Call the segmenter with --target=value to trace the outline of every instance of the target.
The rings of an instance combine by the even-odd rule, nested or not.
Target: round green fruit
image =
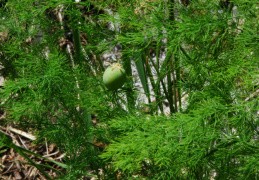
[[[118,63],[114,63],[106,69],[103,75],[103,81],[106,87],[110,90],[116,90],[122,87],[126,80],[126,73],[122,66]]]

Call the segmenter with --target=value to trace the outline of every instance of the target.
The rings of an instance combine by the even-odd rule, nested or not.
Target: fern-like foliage
[[[35,129],[38,144],[44,139],[55,143],[66,155],[64,162],[67,166],[61,179],[79,179],[92,173],[100,179],[212,179],[258,179],[258,69],[259,65],[258,24],[258,1],[246,1],[234,0],[230,2],[199,0],[187,1],[159,0],[145,1],[139,0],[95,1],[89,0],[77,2],[65,0],[59,1],[54,0],[40,2],[35,0],[19,1],[8,0],[0,9],[0,52],[1,74],[5,79],[4,88],[0,90],[2,102],[1,106],[6,112],[8,121],[24,128]],[[116,91],[108,91],[102,81],[102,74],[106,66],[102,54],[112,52],[115,47],[120,47],[120,59],[127,73],[127,81],[123,88]],[[144,90],[142,94],[135,86],[135,82],[138,78]],[[143,93],[147,99],[147,104],[142,101]],[[150,108],[145,113],[142,106]],[[167,103],[169,110],[164,109]]]

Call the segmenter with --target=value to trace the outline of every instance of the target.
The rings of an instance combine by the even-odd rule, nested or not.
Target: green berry
[[[116,90],[122,87],[126,80],[126,73],[122,66],[118,63],[114,63],[106,69],[103,75],[103,81],[106,87],[110,90]]]

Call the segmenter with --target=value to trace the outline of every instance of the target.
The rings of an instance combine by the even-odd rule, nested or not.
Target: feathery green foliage
[[[43,139],[56,143],[62,152],[66,153],[64,175],[60,175],[59,179],[78,179],[84,176],[95,176],[100,179],[218,179],[257,179],[259,168],[258,119],[259,47],[258,0],[210,1],[206,0],[178,1],[153,0],[147,1],[138,0],[94,1],[89,0],[77,2],[66,0],[59,1],[53,0],[40,2],[35,0],[19,1],[9,0],[0,7],[0,50],[1,74],[5,79],[4,88],[0,90],[2,102],[1,106],[7,113],[7,119],[22,127],[35,129],[38,144]],[[127,81],[122,89],[115,91],[108,91],[102,81],[102,75],[106,66],[102,55],[113,51],[119,44],[121,59],[127,75]],[[135,68],[149,103],[144,105],[139,89],[134,87],[136,79],[134,72]],[[4,141],[0,141],[5,146],[10,147]],[[168,109],[164,108],[168,103]]]

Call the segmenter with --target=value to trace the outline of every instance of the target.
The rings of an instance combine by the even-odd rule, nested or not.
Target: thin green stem
[[[180,45],[180,49],[182,52],[186,57],[189,61],[192,61],[192,59],[188,54],[185,49],[181,46]]]
[[[131,65],[130,58],[127,56],[123,56],[122,59],[122,63],[124,68],[126,72],[127,80],[124,86],[127,90],[126,93],[128,108],[129,112],[132,112],[134,110],[135,106],[135,100],[133,88],[133,78]]]
[[[174,100],[175,111],[177,111],[177,85],[176,87],[177,82],[177,78],[176,78],[174,73],[176,68],[175,69],[175,64],[173,65],[171,65],[171,70],[173,78],[173,86],[172,87],[174,91],[174,96],[172,97]]]
[[[172,52],[170,49],[167,53],[167,54],[161,68],[162,69],[166,70],[167,74],[167,82],[168,86],[167,90],[168,94],[167,95],[167,99],[169,103],[170,111],[171,113],[175,113],[176,110],[174,104],[173,100],[172,83],[171,74],[172,70],[171,67],[172,69],[172,64],[173,62],[171,60],[172,56]]]
[[[144,50],[141,54],[142,58],[142,62],[144,77],[145,83],[143,85],[146,87],[143,89],[146,89],[146,94],[148,99],[149,105],[151,103],[150,94],[149,86],[148,85],[148,78],[147,77],[148,75],[146,71],[147,71],[145,68],[145,64],[148,64],[146,63],[148,62],[145,63],[145,61],[146,55]]]
[[[157,83],[155,83],[153,75],[151,71],[151,67],[150,67],[149,63],[146,63],[148,75],[152,86],[154,90],[156,98],[156,103],[157,103],[160,110],[162,114],[164,113],[162,103],[161,104],[161,99],[160,99],[161,97],[160,84],[159,80]],[[150,61],[152,61],[152,56],[151,58],[150,52],[149,54],[146,50],[146,54],[147,54]]]
[[[181,83],[181,79],[180,70],[181,72],[180,67],[180,62],[178,58],[176,56],[175,58],[176,74],[176,82],[177,94],[175,94],[175,96],[177,95],[178,97],[179,107],[179,111],[181,111],[181,85],[180,87]],[[177,96],[175,99],[177,100]]]
[[[158,78],[156,83],[157,87],[157,88],[161,88],[159,87],[160,83],[158,82],[161,82],[163,90],[165,94],[165,96],[169,103],[170,111],[173,112],[174,112],[174,108],[172,98],[168,93],[166,86],[163,80],[163,78],[166,76],[162,76],[159,70],[159,69],[152,59],[152,57],[150,60],[152,64],[156,71]],[[168,53],[167,55],[164,62],[163,63],[161,67],[161,69],[165,69],[166,67],[166,63],[168,60]]]
[[[76,62],[82,66],[83,68],[83,57],[80,33],[79,28],[79,18],[77,15],[78,11],[75,5],[76,4],[73,4],[72,9],[73,10],[75,14],[73,18],[75,21],[72,28],[73,33],[73,37],[75,50],[75,56]],[[87,128],[89,133],[87,138],[89,142],[93,143],[93,134],[90,133],[92,126],[91,114],[90,114],[86,108],[81,108],[80,110],[82,114],[82,125],[86,125]],[[77,87],[79,90],[80,88],[79,83],[78,82]],[[93,147],[92,148],[93,150]]]
[[[168,1],[170,2],[169,8],[170,6],[169,13],[169,18],[170,22],[174,22],[175,21],[174,8],[173,10],[175,1],[173,0]]]

